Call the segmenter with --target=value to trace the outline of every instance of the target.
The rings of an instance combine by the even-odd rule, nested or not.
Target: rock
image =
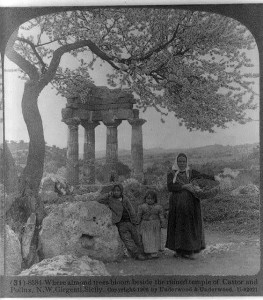
[[[71,254],[79,256],[87,256],[104,261],[114,261],[123,256],[123,252],[118,232],[117,227],[111,223],[111,210],[104,205],[98,203],[95,201],[80,201],[78,202],[68,203],[63,203],[54,207],[48,216],[43,221],[40,233],[40,240],[43,252],[45,258],[50,258],[62,254]]]
[[[240,194],[240,187],[236,188],[235,190],[231,191],[231,195],[234,196],[236,196]]]
[[[4,267],[4,258],[5,260],[5,275],[6,275],[10,276],[19,274],[21,271],[22,258],[21,251],[21,245],[17,235],[16,234],[7,224],[5,227],[5,241],[4,241],[3,240],[3,235],[0,236],[0,244],[4,246],[4,242],[5,242],[5,252],[1,251],[0,261],[0,265]],[[4,268],[1,267],[1,275],[4,275]],[[1,250],[3,250],[2,248],[1,246]]]
[[[101,194],[97,191],[98,192],[93,192],[87,193],[80,195],[74,195],[75,202],[76,201],[92,201],[99,197],[100,195]]]
[[[233,170],[230,168],[224,168],[223,173],[219,175],[223,176],[221,177],[226,177],[235,178],[239,175],[240,171],[238,170]]]
[[[65,202],[69,202],[88,201],[92,201],[101,196],[100,192],[99,191],[86,193],[81,194],[63,195],[59,195],[55,192],[51,191],[41,192],[41,198],[44,203],[46,207],[50,205],[55,204],[57,205]]]
[[[36,222],[36,214],[34,213],[32,213],[28,219],[23,232],[22,237],[22,255],[23,259],[27,259],[30,251],[31,242],[34,234]]]
[[[56,203],[58,201],[59,197],[57,193],[53,191],[47,191],[43,192],[43,190],[40,195],[43,202],[43,203],[47,204],[46,203],[52,204],[50,203]]]
[[[221,191],[228,191],[232,189],[233,189],[233,183],[232,179],[228,177],[222,178],[216,177],[217,181],[218,179],[220,183],[219,187]]]
[[[57,179],[56,178],[55,185],[55,189],[54,189],[57,194],[60,195],[71,195],[73,193],[74,189],[74,187],[70,185],[65,181],[61,181]]]
[[[55,181],[56,179],[54,174],[48,174],[48,175],[42,178],[41,183],[41,187],[40,185],[41,192],[54,191]]]
[[[89,185],[85,184],[81,184],[78,188],[75,189],[75,194],[79,194],[80,195],[89,193],[94,192],[100,191],[102,187],[102,185],[100,184],[93,184]]]
[[[5,194],[5,210],[7,211],[11,208],[12,204],[17,200],[15,199],[19,196],[18,195],[17,193],[12,193],[10,194]]]
[[[232,196],[243,195],[259,195],[260,192],[258,187],[256,185],[252,184],[247,184],[249,185],[241,186],[232,191],[231,194]]]
[[[53,204],[55,203],[51,204],[47,204],[45,207],[45,211],[47,215],[49,215],[53,209],[57,207],[59,205],[57,204]]]
[[[46,174],[46,176],[42,178],[41,183],[40,190],[42,193],[51,192],[55,192],[60,195],[68,195],[72,194],[74,188],[68,184],[64,178],[57,174],[49,173],[50,174]]]
[[[112,191],[114,185],[119,183],[115,182],[114,182],[112,183],[104,184],[101,188],[101,189],[100,193],[103,194],[104,194],[108,193]]]
[[[219,243],[214,245],[210,245],[205,248],[201,253],[201,255],[206,256],[204,255],[213,254],[217,254],[231,251],[235,245],[235,243],[231,242],[229,243]]]
[[[71,255],[61,255],[51,258],[45,259],[38,263],[32,266],[28,269],[23,271],[18,275],[23,276],[59,276],[63,275],[68,276],[108,276],[110,275],[107,271],[104,264],[97,260],[93,260],[87,256],[83,256],[79,258],[75,256]]]

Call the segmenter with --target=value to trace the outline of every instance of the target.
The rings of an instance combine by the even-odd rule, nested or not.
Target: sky
[[[160,122],[160,113],[151,108],[144,113],[140,111],[140,117],[147,121],[143,126],[143,140],[144,148],[163,148],[167,149],[176,148],[191,148],[214,144],[230,145],[234,145],[259,142],[259,121],[254,121],[245,125],[233,124],[229,124],[228,129],[216,129],[215,133],[202,132],[198,131],[190,132],[184,127],[180,127],[177,120],[172,113],[165,118],[165,123]],[[61,122],[61,109],[65,107],[66,99],[60,96],[56,95],[56,91],[48,85],[41,93],[38,100],[40,112],[43,120],[45,139],[48,145],[55,145],[61,148],[67,147],[67,125]],[[21,109],[21,102],[23,91],[24,81],[18,78],[17,72],[5,72],[5,136],[6,140],[13,140],[17,141],[21,140],[28,141],[27,129],[23,120]],[[131,145],[131,126],[126,120],[118,128],[118,143],[119,149],[130,149]],[[106,127],[102,124],[96,127],[96,151],[105,150],[106,146]],[[101,86],[106,86],[105,72],[111,67],[98,66],[92,75],[96,85]],[[259,65],[257,48],[251,54],[255,67],[254,72],[259,72]],[[80,152],[83,152],[84,129],[79,125],[79,144]],[[259,109],[249,113],[254,120],[259,120]],[[69,56],[64,55],[61,64],[74,63]],[[5,64],[6,69],[11,69],[15,67],[7,58]],[[259,93],[259,83],[256,79],[255,90]]]

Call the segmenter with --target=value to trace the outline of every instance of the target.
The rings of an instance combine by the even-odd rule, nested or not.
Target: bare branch
[[[39,44],[36,45],[36,48],[39,47],[47,45],[57,41],[60,41],[60,39],[55,39],[51,41],[45,43]]]
[[[55,75],[60,62],[60,60],[63,54],[79,48],[85,47],[87,46],[94,53],[103,60],[107,61],[114,69],[119,70],[120,68],[116,65],[113,62],[114,57],[112,57],[108,56],[105,52],[101,51],[92,41],[88,40],[82,40],[84,41],[79,41],[72,44],[64,45],[54,51],[53,56],[53,57],[47,71],[44,75],[40,81],[40,85],[41,89],[45,87],[54,77]]]
[[[114,20],[113,24],[109,27],[108,28],[105,22],[104,28],[105,27],[107,32],[106,33],[103,37],[102,35],[102,40],[106,38],[106,37],[110,32],[111,30],[115,25],[120,18],[121,20],[121,17],[119,17],[119,18]]]
[[[80,11],[83,18],[87,25],[88,23],[89,25],[89,21],[86,17],[83,11],[82,10]]]
[[[39,78],[39,74],[37,68],[34,66],[27,60],[18,53],[15,51],[13,47],[16,40],[17,39],[18,29],[15,31],[14,31],[9,40],[7,44],[5,55],[13,62],[19,66],[32,80],[38,80]]]
[[[40,27],[40,33],[38,38],[37,45],[38,45],[41,39],[41,37],[44,31],[45,27],[45,22],[42,27],[40,25],[41,29]]]
[[[155,53],[157,53],[164,49],[170,44],[174,41],[177,35],[180,24],[181,23],[178,23],[174,32],[171,38],[165,43],[161,45],[155,49],[153,49],[149,51],[148,50],[148,54],[147,52],[146,55],[138,59],[141,61],[145,60],[149,58]]]
[[[42,67],[42,70],[45,70],[46,69],[46,65],[40,56],[36,49],[36,46],[30,41],[24,38],[22,38],[18,37],[17,40],[19,40],[19,41],[27,43],[29,46],[30,44],[30,46],[37,58]]]
[[[124,46],[127,51],[128,54],[130,51],[127,46],[126,42],[126,38],[125,33],[122,28],[120,28],[122,35],[122,41],[123,39]]]

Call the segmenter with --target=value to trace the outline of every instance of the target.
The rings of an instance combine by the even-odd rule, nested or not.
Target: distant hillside
[[[129,150],[124,149],[120,149],[118,150],[118,154],[119,158],[121,156],[126,156],[131,154],[131,151]],[[96,158],[104,158],[106,155],[106,150],[99,150],[101,151],[96,151]],[[83,158],[83,153],[80,153],[80,158]]]
[[[16,163],[16,165],[23,167],[25,166],[27,159],[27,158],[29,143],[22,141],[18,142],[12,141],[7,143],[11,153]],[[60,162],[58,163],[63,166],[66,162],[66,148],[62,149],[56,146],[55,145],[51,146],[46,145],[45,154],[45,162],[52,161]]]
[[[198,161],[207,161],[221,159],[238,159],[241,157],[250,155],[258,147],[259,143],[254,143],[252,144],[246,144],[234,146],[227,146],[216,144],[193,148],[186,148],[164,149],[159,147],[148,149],[144,149],[144,164],[147,165],[155,161],[173,161],[178,153],[183,152],[187,154],[193,162]],[[26,161],[28,149],[28,143],[22,141],[18,142],[12,141],[7,143],[16,163],[16,164],[22,166],[26,164]],[[66,148],[62,149],[55,146],[46,146],[46,161],[60,161],[61,164],[66,161]],[[118,154],[120,161],[130,166],[131,164],[131,151],[126,149],[119,149]],[[96,160],[102,164],[105,160],[106,150],[102,150],[100,151],[96,151]],[[81,160],[83,157],[83,152],[80,156]]]

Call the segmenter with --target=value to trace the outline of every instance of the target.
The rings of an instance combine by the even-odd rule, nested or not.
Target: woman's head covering
[[[121,196],[123,193],[123,185],[121,183],[117,183],[112,186],[112,191],[114,191],[115,187],[119,187],[119,188],[121,192]]]
[[[189,169],[190,170],[189,166],[188,165],[188,158],[186,154],[184,153],[179,153],[176,158],[174,163],[172,167],[173,168],[171,169],[176,171],[174,176],[173,181],[175,183],[177,177],[178,173],[183,171],[179,169],[178,165],[178,161],[179,157],[185,157],[186,159],[186,166],[185,170],[182,170],[186,172],[186,175],[188,179],[190,175]]]
[[[147,197],[150,195],[152,198],[152,200],[153,198],[156,204],[157,202],[157,193],[153,190],[148,190],[145,195],[144,200],[145,203]]]

